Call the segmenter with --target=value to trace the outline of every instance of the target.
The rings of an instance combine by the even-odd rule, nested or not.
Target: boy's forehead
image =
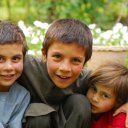
[[[58,46],[59,45],[67,47],[73,47],[80,48],[84,50],[86,50],[86,48],[80,44],[76,42],[66,42],[58,41],[54,41],[54,43],[53,41],[49,47],[53,45],[56,46],[54,45]]]
[[[51,52],[51,51],[54,52],[59,52],[66,55],[79,56],[86,58],[85,57],[86,53],[86,49],[80,45],[79,45],[76,43],[75,42],[69,43],[58,42],[54,42],[54,44],[53,42],[51,46],[50,46],[48,51]]]

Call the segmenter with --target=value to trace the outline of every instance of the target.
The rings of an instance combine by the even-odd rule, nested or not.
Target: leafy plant
[[[111,46],[128,46],[128,27],[123,25],[124,24],[118,23],[114,25],[111,30],[108,30],[104,31],[95,24],[90,24],[89,27],[91,29],[93,37],[93,41],[94,45],[98,45]],[[40,56],[41,52],[41,49],[45,33],[49,26],[49,24],[47,23],[43,23],[39,21],[34,21],[32,26],[26,26],[23,21],[19,21],[18,24],[19,26],[23,31],[26,37],[28,43],[29,49],[28,53]]]
[[[124,25],[120,23],[116,23],[112,28],[113,29],[109,30],[104,31],[100,29],[102,28],[97,27],[96,24],[93,24],[89,25],[89,26],[91,30],[93,35],[94,45],[98,45],[113,46],[121,46],[128,45],[128,37],[127,39],[128,35],[128,27],[126,26],[122,26]]]

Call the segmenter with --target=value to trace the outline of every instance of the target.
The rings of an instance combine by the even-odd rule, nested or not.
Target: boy
[[[32,96],[32,101],[30,106],[26,114],[28,120],[26,126],[30,128],[52,128],[50,127],[59,128],[88,128],[90,123],[90,119],[91,111],[90,106],[86,98],[82,94],[86,94],[88,86],[88,82],[89,72],[82,70],[85,63],[90,59],[92,52],[92,36],[89,28],[84,24],[78,20],[72,19],[64,19],[53,22],[46,33],[45,38],[43,44],[42,53],[44,61],[38,60],[31,56],[26,56],[26,60],[24,66],[24,71],[21,78],[19,82],[27,88],[30,92]],[[128,109],[124,108],[125,112]]]
[[[88,128],[90,123],[91,111],[90,105],[84,95],[86,90],[87,90],[87,86],[85,86],[85,82],[87,82],[88,76],[88,72],[81,71],[85,63],[90,59],[92,52],[92,35],[89,28],[83,23],[78,20],[72,19],[64,19],[53,22],[46,33],[45,38],[43,44],[42,53],[44,62],[40,60],[38,60],[31,56],[26,56],[24,67],[24,71],[20,79],[20,83],[26,87],[30,92],[32,96],[32,102],[28,109],[26,113],[27,121],[26,128],[52,128],[50,127],[59,128]],[[76,93],[82,93],[80,94],[75,94]]]
[[[6,21],[0,21],[0,128],[8,128],[6,127],[13,128],[22,128],[22,121],[23,115],[28,105],[30,100],[30,96],[28,91],[17,83],[15,82],[20,75],[21,75],[23,68],[23,59],[25,55],[27,50],[27,46],[26,42],[25,37],[21,29],[16,25]]]
[[[104,128],[126,128],[125,126],[126,114],[124,113],[120,113],[116,116],[113,116],[114,111],[122,105],[127,102],[128,96],[128,85],[127,87],[128,79],[128,69],[124,66],[120,64],[116,63],[109,63],[111,62],[102,65],[94,71],[92,73],[90,79],[92,86],[90,86],[88,91],[87,93],[87,97],[89,100],[91,104],[92,116],[91,128],[100,128],[101,126]]]

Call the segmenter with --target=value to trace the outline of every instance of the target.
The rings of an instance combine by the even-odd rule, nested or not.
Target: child
[[[89,100],[91,104],[92,118],[91,128],[126,128],[125,126],[126,114],[124,113],[119,113],[118,115],[114,116],[113,115],[114,111],[122,105],[128,101],[128,69],[124,66],[120,64],[114,63],[109,63],[101,66],[91,74],[90,80],[92,84],[89,89],[87,93],[87,97]]]
[[[83,72],[82,70],[85,63],[90,59],[92,52],[92,35],[89,28],[85,24],[78,20],[72,19],[61,19],[63,20],[58,20],[52,23],[46,33],[43,44],[42,53],[43,57],[43,61],[37,59],[32,56],[26,56],[24,67],[24,71],[21,78],[20,78],[19,82],[27,88],[30,92],[32,96],[32,102],[29,107],[26,113],[27,121],[26,127],[33,128],[75,128],[88,128],[90,123],[91,111],[89,101],[85,100],[85,96],[80,94],[85,94],[85,90],[87,90],[87,86],[84,86],[84,83],[87,82],[88,76],[88,72]]]
[[[23,86],[29,90],[32,96],[32,101],[26,113],[27,121],[26,127],[33,128],[48,128],[52,127],[57,128],[87,128],[89,127],[91,111],[90,109],[90,105],[83,95],[85,94],[88,88],[88,82],[89,72],[82,69],[85,63],[90,59],[92,52],[92,35],[89,28],[84,24],[78,20],[72,19],[64,19],[53,22],[47,31],[44,39],[42,53],[44,60],[44,62],[35,58],[32,56],[26,56],[23,73],[19,81]]]
[[[27,49],[27,45],[25,39],[25,37],[21,29],[16,25],[10,22],[6,21],[0,21],[0,128],[22,128],[22,121],[23,115],[27,107],[30,100],[30,96],[27,90],[15,82],[20,75],[21,75],[23,68],[23,59],[26,53]]]

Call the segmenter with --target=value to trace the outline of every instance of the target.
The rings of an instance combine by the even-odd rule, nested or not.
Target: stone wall
[[[99,66],[103,63],[108,63],[110,61],[114,61],[122,64],[126,64],[126,59],[128,55],[128,47],[114,46],[94,46],[93,49],[93,53],[91,58],[88,62],[87,64],[87,68],[92,69],[90,70],[94,70],[98,67],[96,66]]]

